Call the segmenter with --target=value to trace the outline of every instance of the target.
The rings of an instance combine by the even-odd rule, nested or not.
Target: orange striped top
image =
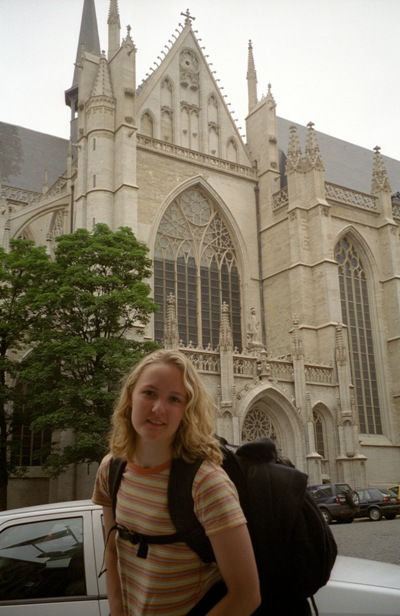
[[[205,563],[183,542],[158,545],[150,544],[146,560],[137,557],[138,546],[117,537],[117,546],[125,614],[131,616],[184,616],[221,576],[215,563]],[[167,489],[171,462],[155,468],[143,469],[130,462],[125,469],[118,494],[116,514],[117,523],[142,534],[157,535],[172,534],[176,531],[169,514],[167,500]],[[204,527],[207,535],[240,525],[246,522],[238,500],[236,488],[221,467],[209,461],[204,461],[195,477],[192,490],[196,515]],[[99,468],[92,500],[102,506],[111,506],[108,488],[109,455],[105,457]]]

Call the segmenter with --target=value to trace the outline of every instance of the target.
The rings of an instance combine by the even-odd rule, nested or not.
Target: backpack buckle
[[[120,537],[125,540],[130,542],[131,544],[135,545],[139,544],[137,555],[140,558],[147,558],[148,550],[148,545],[146,540],[144,536],[121,525],[117,524],[116,527],[118,531]]]

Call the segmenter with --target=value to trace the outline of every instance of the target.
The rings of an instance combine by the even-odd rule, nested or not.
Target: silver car
[[[0,512],[0,616],[108,616],[109,610],[106,595],[104,575],[98,578],[103,562],[104,538],[101,508],[88,501],[73,501]],[[338,556],[329,583],[316,594],[315,599],[320,616],[398,616],[400,603],[400,566],[361,559]]]

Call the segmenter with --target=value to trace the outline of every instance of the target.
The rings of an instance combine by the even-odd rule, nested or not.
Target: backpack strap
[[[134,545],[139,544],[139,546],[136,557],[146,559],[147,557],[149,544],[169,544],[177,542],[185,542],[186,540],[185,536],[181,533],[177,533],[165,535],[148,535],[136,532],[128,529],[122,525],[116,524],[114,528],[118,529],[119,536],[124,540],[128,541]]]
[[[118,458],[111,458],[109,469],[109,477],[108,482],[109,492],[114,518],[115,520],[116,510],[117,494],[121,481],[123,473],[127,464],[126,460]]]
[[[196,515],[194,508],[194,502],[192,494],[192,487],[195,476],[203,461],[199,459],[192,463],[188,463],[181,459],[174,459],[172,463],[168,487],[168,499],[170,515],[178,533],[185,537],[185,541],[194,552],[206,563],[215,562],[215,558],[210,541]],[[247,505],[247,497],[246,480],[240,460],[230,448],[226,440],[221,437],[216,437],[220,442],[220,446],[223,456],[222,467],[236,486],[241,504],[245,512]]]
[[[211,562],[215,560],[210,542],[194,511],[194,503],[192,495],[192,486],[194,478],[203,461],[199,459],[192,463],[188,463],[180,459],[174,459],[171,466],[168,488],[168,504],[171,517],[177,532],[173,534],[156,536],[146,535],[132,531],[117,523],[111,530],[117,529],[121,538],[139,546],[137,555],[141,558],[147,558],[148,544],[168,544],[176,542],[186,542],[192,550],[196,552],[204,562]],[[114,517],[116,512],[117,494],[126,465],[126,461],[118,458],[112,458],[109,467],[109,491]]]
[[[205,532],[194,511],[194,502],[192,494],[192,487],[195,476],[201,465],[203,460],[199,459],[192,463],[185,462],[183,459],[173,459],[171,467],[168,488],[168,503],[170,515],[173,523],[178,533],[192,550],[206,563],[215,561],[215,559],[211,544]]]

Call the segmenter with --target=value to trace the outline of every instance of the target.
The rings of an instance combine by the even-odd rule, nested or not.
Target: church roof
[[[48,173],[48,185],[51,186],[64,172],[67,166],[68,140],[6,123],[0,122],[0,170],[1,182],[6,185],[22,189],[42,193],[46,168]]]
[[[68,146],[68,140],[14,125],[0,122],[0,175],[2,184],[42,193],[45,168],[48,173],[48,183],[50,187],[66,169]],[[356,145],[319,132],[315,131],[325,169],[324,174],[325,181],[370,194],[371,190],[372,172],[374,151]],[[280,167],[282,175],[284,174],[289,138],[289,127],[295,124],[303,152],[306,139],[307,127],[277,117],[278,139],[280,154]],[[382,155],[389,178],[392,193],[400,192],[400,161]]]
[[[367,193],[371,193],[372,172],[374,155],[374,151],[356,145],[336,138],[315,130],[316,138],[320,149],[325,170],[324,175],[325,181],[358,191]],[[277,121],[278,129],[278,141],[280,153],[280,166],[281,174],[284,174],[289,138],[289,132],[290,126],[296,126],[299,139],[303,152],[306,143],[307,127],[278,117]],[[383,155],[382,156],[389,179],[392,193],[400,190],[400,161]]]

